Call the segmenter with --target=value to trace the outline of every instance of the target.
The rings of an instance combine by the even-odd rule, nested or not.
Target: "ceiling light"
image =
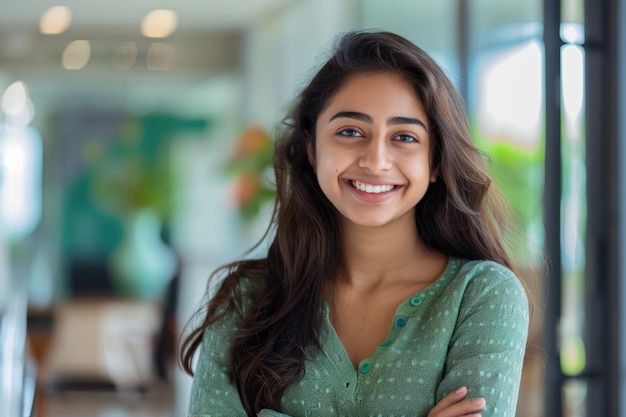
[[[68,28],[71,22],[71,12],[69,8],[64,6],[56,6],[47,10],[40,19],[39,25],[39,29],[42,34],[51,35],[59,34],[65,32]]]
[[[138,54],[138,50],[137,45],[133,42],[125,42],[116,49],[114,57],[114,65],[115,69],[120,70],[127,70],[131,68],[134,64],[136,60]]]
[[[62,64],[65,69],[74,70],[83,68],[88,62],[90,58],[91,49],[90,44],[87,40],[76,40],[68,45],[63,52],[62,57]]]
[[[157,9],[147,14],[144,18],[141,24],[141,33],[145,36],[151,38],[164,38],[169,36],[176,30],[177,24],[177,16],[175,12],[171,10]]]
[[[8,115],[16,115],[23,111],[27,104],[27,100],[29,95],[28,88],[23,81],[18,81],[11,84],[4,92],[0,100],[0,108],[2,112]]]
[[[158,71],[169,71],[175,69],[177,54],[176,49],[173,45],[160,42],[155,42],[149,47],[147,57],[147,65],[149,70]]]
[[[11,115],[7,114],[6,125],[8,129],[21,129],[29,125],[33,119],[35,114],[35,108],[33,103],[30,97],[26,97],[25,101],[24,106],[19,113]]]

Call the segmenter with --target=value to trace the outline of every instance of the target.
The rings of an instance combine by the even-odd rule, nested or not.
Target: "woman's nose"
[[[379,138],[374,138],[368,142],[364,148],[362,156],[360,160],[359,166],[368,170],[374,173],[389,170],[392,165],[391,156],[388,147],[387,141],[383,137]]]

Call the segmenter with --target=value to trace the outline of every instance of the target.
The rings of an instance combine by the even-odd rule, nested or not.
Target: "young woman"
[[[186,338],[180,355],[185,369],[191,374],[193,353],[200,347],[190,403],[190,416],[421,416],[426,417],[491,416],[514,416],[528,329],[528,301],[502,240],[506,222],[481,156],[471,140],[463,105],[451,83],[428,55],[406,39],[390,33],[353,32],[343,36],[334,53],[299,96],[276,143],[274,163],[277,197],[271,228],[273,238],[266,258],[237,261],[221,269],[225,279],[202,313],[202,322]]]

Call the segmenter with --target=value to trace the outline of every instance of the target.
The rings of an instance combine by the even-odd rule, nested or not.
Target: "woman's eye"
[[[338,134],[342,136],[353,137],[358,137],[362,136],[360,132],[354,129],[344,129],[338,132]]]
[[[419,141],[416,137],[409,135],[397,135],[394,140],[398,140],[404,142],[419,142]]]

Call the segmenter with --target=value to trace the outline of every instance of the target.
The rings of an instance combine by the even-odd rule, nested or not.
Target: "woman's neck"
[[[343,224],[342,229],[342,255],[337,283],[356,287],[365,292],[374,291],[381,287],[400,285],[415,284],[417,280],[429,283],[433,278],[444,267],[448,257],[425,246],[419,237],[415,225],[393,224],[375,228],[357,226],[353,224]]]

